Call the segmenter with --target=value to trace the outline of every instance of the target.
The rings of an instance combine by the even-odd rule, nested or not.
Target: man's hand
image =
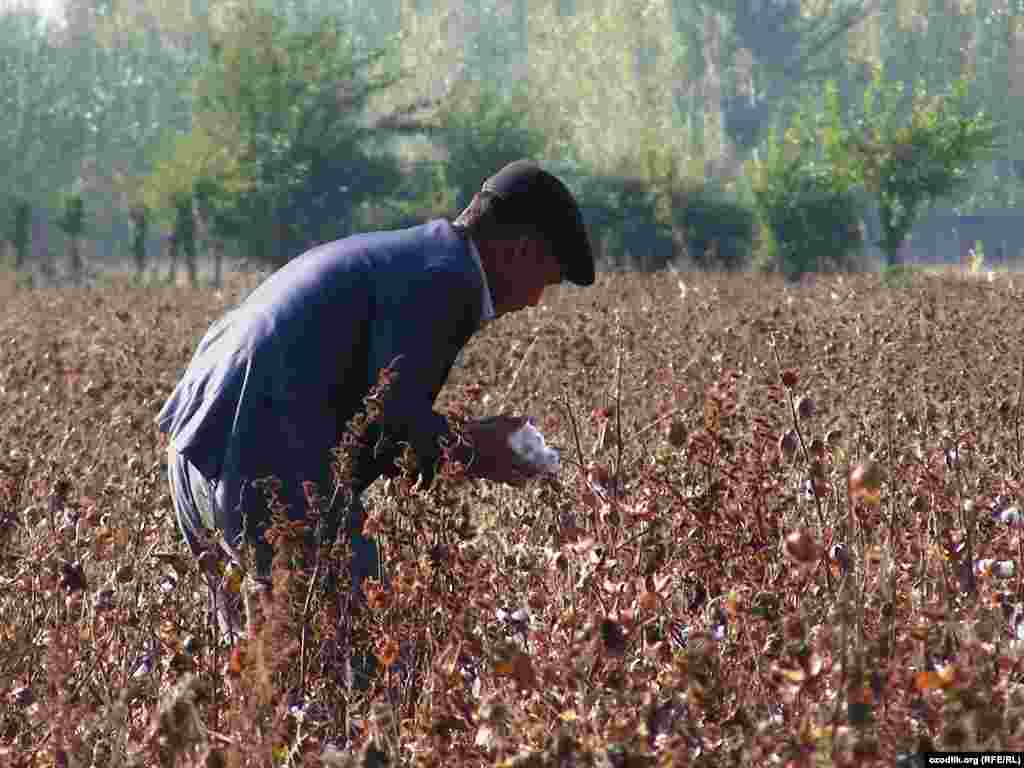
[[[472,477],[479,477],[516,486],[522,485],[537,472],[516,454],[509,445],[508,437],[526,423],[526,418],[501,415],[469,423],[466,430],[475,450],[475,459],[467,474]]]

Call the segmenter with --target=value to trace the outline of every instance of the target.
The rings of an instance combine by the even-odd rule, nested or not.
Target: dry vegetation
[[[368,587],[369,607],[355,619],[354,639],[385,663],[367,691],[348,691],[339,668],[338,608],[317,591],[315,575],[295,568],[285,529],[272,598],[257,636],[231,649],[218,642],[206,616],[205,589],[174,528],[154,417],[208,324],[239,297],[240,283],[225,295],[111,282],[90,289],[2,290],[0,378],[0,763],[11,766],[386,765],[459,766],[882,765],[925,747],[1024,749],[1023,618],[1021,351],[1020,279],[980,281],[920,276],[891,287],[868,275],[791,288],[758,276],[603,276],[595,289],[554,291],[542,306],[496,323],[472,341],[442,396],[443,405],[472,418],[503,410],[531,414],[565,459],[561,479],[517,490],[462,481],[451,466],[428,493],[404,479],[371,490],[371,525],[380,531],[391,584]]]

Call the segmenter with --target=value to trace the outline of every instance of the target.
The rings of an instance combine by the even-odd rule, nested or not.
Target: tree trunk
[[[219,239],[215,239],[212,244],[214,255],[214,287],[218,289],[222,288],[222,277],[223,261],[225,246],[223,241]]]
[[[190,286],[194,289],[198,287],[197,259],[195,241],[192,237],[185,240],[183,249],[184,253],[186,266],[189,276]]]
[[[139,248],[137,243],[136,246],[133,250],[133,255],[136,272],[136,278],[138,281],[142,281],[144,277],[146,264],[145,261],[145,249],[144,244]]]
[[[14,238],[12,243],[14,250],[14,266],[16,271],[20,271],[27,263],[30,250],[31,238],[31,207],[27,202],[21,201],[15,204]]]
[[[168,254],[169,268],[166,280],[170,285],[176,283],[178,248],[177,238],[172,234],[168,239]]]
[[[146,207],[140,205],[132,208],[130,212],[130,219],[132,223],[132,252],[136,270],[136,279],[141,282],[143,280],[146,266],[146,242],[148,231],[148,215]]]
[[[84,268],[82,260],[80,238],[73,234],[69,239],[69,259],[71,278],[76,285],[80,283],[83,277]]]

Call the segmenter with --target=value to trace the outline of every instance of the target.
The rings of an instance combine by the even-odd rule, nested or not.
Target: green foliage
[[[731,55],[731,65],[723,63],[723,97],[721,103],[723,125],[732,141],[745,150],[753,149],[764,137],[764,130],[787,104],[800,87],[813,83],[815,88],[827,77],[840,75],[844,67],[843,47],[848,33],[874,12],[871,5],[858,0],[835,0],[825,3],[776,2],[766,3],[761,0],[672,0],[676,22],[689,44],[690,58],[694,71],[703,72],[705,64],[705,18],[711,14],[720,14],[728,20],[725,44]]]
[[[230,201],[245,194],[252,185],[244,176],[238,150],[238,140],[232,141],[227,133],[227,127],[221,127],[220,135],[215,136],[203,125],[197,125],[188,133],[169,132],[152,152],[153,171],[141,180],[139,198],[161,223],[168,227],[173,227],[175,201],[184,195],[200,193],[217,210],[230,205]]]
[[[742,266],[750,259],[755,215],[720,184],[705,181],[693,163],[683,164],[674,149],[658,145],[655,133],[637,138],[635,151],[631,162],[619,162],[619,173],[596,173],[584,167],[559,168],[559,172],[575,189],[584,219],[599,250],[605,266],[654,271],[664,268],[684,251],[698,267],[709,269],[734,269]]]
[[[770,134],[765,159],[751,164],[752,187],[757,209],[772,238],[766,265],[794,279],[807,272],[852,268],[863,243],[859,235],[860,204],[849,175],[833,164],[816,158],[821,145],[817,140],[818,128],[837,136],[838,128],[833,124],[808,125],[803,113],[797,113],[782,138],[774,129]],[[824,142],[823,150],[826,155],[831,152],[832,144]]]
[[[31,216],[32,206],[26,199],[15,196],[10,199],[9,210],[9,226],[5,232],[6,238],[13,246],[15,254],[15,269],[19,269],[27,262],[31,238]]]
[[[753,246],[756,218],[754,211],[716,190],[703,188],[689,195],[674,208],[675,220],[685,234],[689,257],[699,266],[709,269],[740,269],[750,261]]]
[[[63,198],[59,215],[56,221],[57,226],[71,239],[81,237],[85,230],[85,211],[83,197],[79,192],[69,192]]]
[[[208,236],[222,240],[240,240],[246,224],[235,203],[239,195],[244,193],[245,185],[240,183],[237,176],[230,174],[214,175],[208,169],[196,176],[191,191],[197,213],[204,221],[207,227]]]
[[[428,158],[420,157],[402,163],[402,180],[392,194],[369,201],[363,205],[353,225],[360,230],[376,230],[397,229],[415,226],[429,220],[440,218],[454,219],[460,211],[458,207],[454,190],[447,184],[445,163]]]
[[[204,179],[211,184],[209,230],[241,239],[248,255],[282,259],[304,245],[345,233],[365,222],[418,220],[460,206],[493,167],[514,154],[582,164],[601,176],[649,178],[637,161],[637,148],[652,139],[681,162],[700,165],[690,176],[703,179],[705,162],[729,176],[804,86],[816,89],[830,76],[847,104],[903,81],[904,93],[879,112],[891,111],[896,128],[909,125],[914,80],[922,77],[929,93],[941,93],[959,74],[972,79],[972,95],[1006,130],[1006,148],[988,168],[962,164],[964,175],[951,193],[959,206],[1013,207],[1022,197],[1024,113],[1020,20],[994,0],[955,4],[937,14],[937,4],[902,1],[878,6],[850,0],[821,3],[767,3],[751,0],[640,0],[623,13],[623,4],[606,0],[555,3],[373,0],[193,4],[185,14],[177,5],[143,0],[126,4],[72,2],[67,28],[48,27],[45,17],[23,7],[0,12],[0,177],[38,210],[77,179],[89,191],[91,238],[130,238],[128,209],[141,199],[150,207],[152,228],[173,228],[175,194],[195,193]],[[413,105],[432,110],[443,99],[452,139],[429,135],[453,150],[450,164],[416,163],[405,169],[417,179],[399,178],[378,114]],[[907,189],[891,191],[886,242],[896,241],[931,199]],[[864,117],[857,132],[882,180],[890,170],[876,143]],[[660,222],[678,238],[679,223],[666,218],[666,188],[661,184],[653,193]],[[891,165],[902,177],[935,175],[898,157]],[[857,151],[847,147],[847,160],[823,159],[854,174]],[[487,154],[525,137],[527,149]],[[386,57],[372,53],[395,39]],[[514,117],[503,123],[489,105]],[[516,109],[530,117],[521,125],[514,120]],[[393,78],[370,77],[389,67]]]
[[[863,114],[851,128],[846,122],[836,83],[827,83],[818,105],[807,99],[793,117],[781,141],[773,134],[764,162],[753,164],[754,191],[762,217],[774,237],[774,265],[793,276],[822,266],[847,267],[851,256],[860,248],[858,203],[862,190],[877,201],[882,228],[881,245],[890,264],[898,263],[900,248],[924,207],[946,196],[967,180],[972,164],[994,146],[996,129],[983,113],[965,114],[967,84],[961,79],[942,97],[929,97],[921,85],[910,97],[908,114],[901,83],[886,83],[878,70],[864,97]]]
[[[493,84],[476,80],[460,82],[453,90],[439,114],[439,128],[435,136],[447,151],[448,157],[444,167],[444,180],[454,193],[457,207],[461,208],[468,204],[484,180],[507,163],[523,158],[536,158],[544,149],[547,140],[531,119],[531,106],[527,91],[520,87],[503,96]]]
[[[182,194],[175,201],[175,215],[174,236],[176,241],[186,254],[190,253],[194,254],[195,248],[195,222],[193,212],[193,196],[189,194]]]
[[[370,132],[362,119],[368,95],[392,82],[368,74],[379,52],[360,59],[338,23],[328,17],[307,28],[299,28],[269,11],[256,8],[237,8],[214,42],[214,54],[195,83],[196,109],[192,133],[172,140],[150,186],[153,202],[166,203],[182,193],[193,194],[199,188],[210,207],[216,232],[240,239],[249,257],[280,262],[313,244],[349,234],[353,213],[363,201],[392,189],[399,182],[395,159],[370,147]]]
[[[570,3],[572,9],[563,13],[556,3],[530,3],[528,25],[529,41],[522,58],[539,116],[550,140],[550,154],[562,161],[570,156],[603,176],[643,175],[637,161],[638,149],[649,143],[668,150],[681,160],[703,155],[688,120],[701,121],[701,98],[691,98],[697,79],[686,67],[684,49],[673,24],[671,4],[658,0],[636,0],[626,9],[623,3],[609,0]]]
[[[182,84],[206,48],[199,39],[178,37],[132,5],[119,5],[115,14],[109,4],[73,3],[66,8],[70,23],[65,27],[20,3],[0,13],[0,177],[38,210],[52,206],[59,190],[79,182],[89,192],[90,234],[105,241],[96,252],[112,253],[107,243],[125,233],[126,183],[146,173],[145,151],[161,131],[189,123],[189,102]]]
[[[577,197],[583,217],[591,236],[598,247],[605,267],[618,268],[634,268],[644,271],[661,269],[675,257],[675,249],[670,226],[664,221],[660,208],[659,190],[653,182],[638,176],[618,175],[593,175],[581,181]]]
[[[881,283],[888,288],[906,288],[912,284],[916,276],[924,274],[920,268],[910,265],[895,264],[883,266],[880,272]]]
[[[664,178],[656,180],[636,175],[594,175],[580,180],[578,198],[583,216],[593,239],[599,246],[605,266],[629,268],[655,272],[673,262],[684,247],[696,266],[707,269],[738,269],[748,262],[751,254],[755,217],[752,211],[720,190],[699,182],[676,180],[669,186]]]
[[[175,218],[173,232],[171,266],[169,272],[169,280],[175,280],[176,262],[176,257],[179,252],[184,254],[187,269],[192,287],[198,287],[198,274],[196,260],[195,219],[193,210],[194,194],[181,194],[174,201]]]
[[[137,273],[141,276],[145,268],[146,262],[146,243],[148,235],[150,213],[148,207],[143,204],[136,204],[129,212],[132,225],[132,235],[131,250]]]
[[[13,9],[0,12],[0,113],[0,177],[14,190],[33,202],[42,202],[56,188],[73,180],[85,148],[82,139],[87,136],[79,109],[85,95],[86,73],[72,66],[71,56],[50,38],[44,21],[36,11],[28,9]]]
[[[898,263],[900,247],[925,206],[945,197],[969,180],[969,173],[977,160],[995,148],[997,129],[991,119],[982,112],[967,114],[968,83],[962,77],[942,96],[930,96],[920,84],[912,94],[909,115],[902,107],[903,88],[901,83],[886,83],[877,72],[872,84],[865,94],[863,118],[857,132],[846,137],[842,143],[848,152],[850,172],[878,202],[882,231],[881,245],[890,263]]]

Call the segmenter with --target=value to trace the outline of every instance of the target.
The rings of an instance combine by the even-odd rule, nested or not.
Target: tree
[[[909,117],[898,109],[903,91],[902,83],[886,83],[879,72],[865,97],[863,115],[855,129],[836,140],[837,156],[846,159],[847,172],[860,181],[877,203],[882,232],[879,244],[885,253],[889,264],[898,264],[904,240],[925,207],[947,196],[970,179],[970,173],[978,160],[996,148],[997,126],[983,111],[967,112],[968,82],[962,77],[943,94],[932,96],[920,84],[911,95],[912,102]]]
[[[193,195],[186,193],[178,196],[174,201],[174,223],[171,238],[171,256],[167,281],[172,284],[176,281],[177,271],[177,253],[184,253],[191,288],[198,288],[198,278],[196,258],[195,225],[195,220],[193,212]]]
[[[143,203],[139,203],[131,207],[129,214],[132,225],[132,238],[131,249],[136,270],[137,279],[141,280],[144,275],[146,267],[146,244],[149,227],[149,208]]]
[[[861,246],[858,230],[860,215],[857,196],[852,188],[837,177],[827,165],[816,161],[809,148],[796,131],[790,130],[782,138],[771,132],[764,159],[750,163],[754,198],[762,220],[772,235],[768,253],[771,266],[779,270],[789,279],[797,279],[805,273],[852,267],[851,258]]]
[[[78,79],[59,47],[54,44],[44,21],[35,11],[23,9],[0,12],[0,81],[5,84],[0,90],[0,175],[8,186],[29,201],[40,204],[57,188],[73,182],[80,167],[82,152],[78,144],[77,117],[69,102],[69,96],[75,89]]]
[[[702,97],[692,107],[705,112],[705,121],[721,112],[721,129],[742,152],[749,151],[763,139],[764,128],[772,123],[772,117],[796,95],[800,86],[841,75],[844,58],[836,56],[848,32],[876,12],[881,3],[877,0],[836,0],[832,2],[810,3],[799,0],[702,0],[696,4],[688,0],[671,0],[673,25],[684,42],[687,66],[694,82],[702,81]]]
[[[483,180],[508,163],[521,158],[536,158],[543,152],[547,140],[535,123],[531,123],[529,94],[522,88],[507,96],[502,96],[494,85],[483,81],[464,81],[457,86],[440,112],[438,129],[435,136],[446,149],[448,157],[444,165],[446,182],[455,191],[457,208],[463,208],[468,204]]]
[[[575,13],[563,13],[555,3],[538,3],[529,14],[527,70],[534,113],[541,122],[549,143],[545,153],[562,165],[575,165],[578,169],[609,176],[631,177],[640,174],[645,151],[652,146],[671,154],[680,166],[703,165],[702,149],[695,141],[696,131],[687,122],[687,105],[678,98],[691,74],[674,34],[670,11],[665,0],[645,0],[627,3],[622,0],[598,0],[576,4]]]
[[[215,288],[220,288],[222,284],[224,253],[225,249],[224,240],[237,234],[231,222],[221,209],[222,201],[221,188],[216,179],[204,176],[200,176],[195,183],[193,189],[195,219],[197,227],[201,234],[207,249],[214,252],[214,269],[213,284]]]
[[[212,58],[195,83],[196,109],[191,137],[179,137],[164,166],[178,181],[151,184],[157,188],[187,188],[191,193],[200,177],[213,181],[220,192],[220,214],[234,222],[236,235],[251,258],[280,263],[313,244],[349,233],[353,215],[362,202],[397,186],[400,177],[395,159],[373,145],[374,134],[363,117],[368,96],[392,83],[391,78],[374,76],[371,71],[381,52],[359,56],[337,22],[327,17],[307,31],[290,27],[283,18],[263,9],[238,7],[214,33]]]
[[[29,250],[31,241],[31,220],[32,208],[30,203],[23,198],[15,196],[11,201],[11,225],[8,239],[14,248],[15,258],[14,266],[16,271],[20,271],[28,261]]]
[[[65,195],[62,203],[60,215],[56,223],[68,238],[69,269],[72,281],[76,283],[80,282],[84,274],[84,267],[81,252],[81,239],[85,230],[85,213],[83,197],[79,192],[72,192]]]

